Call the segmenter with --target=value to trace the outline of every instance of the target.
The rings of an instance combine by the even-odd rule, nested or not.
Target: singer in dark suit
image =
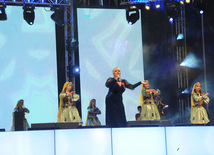
[[[133,85],[128,82],[127,80],[123,79],[120,78],[121,73],[119,67],[118,69],[117,67],[113,69],[113,78],[108,78],[105,85],[109,88],[108,95],[107,93],[106,100],[106,125],[110,127],[123,127],[127,126],[126,116],[125,115],[125,111],[123,103],[122,95],[125,90],[125,88],[132,89],[132,90],[134,89],[142,83],[143,82],[139,82]]]

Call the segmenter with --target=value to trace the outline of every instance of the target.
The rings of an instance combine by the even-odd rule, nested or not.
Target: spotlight
[[[137,23],[137,21],[139,18],[139,10],[135,7],[137,6],[131,6],[130,8],[126,10],[126,18],[127,20],[129,25],[133,25],[136,21]]]
[[[0,5],[0,20],[7,20],[7,16],[5,11],[6,5]]]
[[[184,35],[181,33],[182,34],[178,34],[177,39],[177,40],[181,40],[184,39]]]
[[[146,10],[150,10],[150,2],[149,2],[145,4],[145,8]]]
[[[67,68],[67,75],[69,78],[79,76],[80,72],[80,70],[79,66],[75,65],[69,65]]]
[[[180,0],[180,4],[184,5],[182,4],[184,4],[184,0]]]
[[[179,11],[179,2],[173,1],[167,0],[169,1],[165,1],[164,6],[165,6],[165,10],[169,19],[169,20],[173,18],[174,19],[178,17]]]
[[[157,1],[155,5],[156,9],[159,9],[161,6],[159,1]]]
[[[170,16],[169,21],[172,25],[173,21],[173,18],[171,17]]]
[[[195,55],[195,54],[191,52],[191,53],[188,54],[180,65],[181,66],[191,68],[200,68],[202,65],[202,60]]]
[[[55,11],[54,12],[51,16],[51,19],[59,26],[64,26],[64,9],[62,7],[56,6],[58,7],[54,6],[52,8],[51,6],[51,11]]]
[[[70,39],[70,38],[66,40],[66,50],[73,51],[73,50],[76,51],[78,47],[79,44],[77,40],[75,39]]]
[[[185,0],[186,3],[190,3],[190,0]]]
[[[29,25],[33,25],[34,23],[35,18],[35,14],[34,9],[36,8],[32,5],[24,5],[23,10],[24,10],[23,13],[24,19]]]
[[[200,14],[203,14],[205,12],[202,10],[200,10]]]
[[[192,2],[195,9],[196,8],[198,10],[204,10],[208,7],[207,6],[206,0],[195,0]]]

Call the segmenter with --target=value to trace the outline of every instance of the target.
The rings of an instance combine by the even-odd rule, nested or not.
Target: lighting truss
[[[0,0],[0,4],[13,5],[23,6],[25,4],[30,4],[36,6],[46,7],[50,7],[54,5],[64,6],[68,6],[70,5],[70,1],[64,0]]]

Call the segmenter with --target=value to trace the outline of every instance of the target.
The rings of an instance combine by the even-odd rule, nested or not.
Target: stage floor
[[[147,155],[214,155],[214,127],[210,126],[198,127],[193,126],[189,127],[179,126],[181,127],[138,127],[116,128],[89,128],[67,129],[23,131],[5,132],[0,132],[0,154],[3,155],[136,155],[140,154]]]

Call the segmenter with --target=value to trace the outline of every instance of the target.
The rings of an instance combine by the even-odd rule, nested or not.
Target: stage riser
[[[214,127],[132,127],[128,128],[104,128],[82,129],[71,129],[49,130],[24,131],[8,132],[0,132],[0,154],[3,155],[135,155],[139,154],[152,155],[200,155],[204,154],[209,155],[214,154],[213,142],[214,136]]]

